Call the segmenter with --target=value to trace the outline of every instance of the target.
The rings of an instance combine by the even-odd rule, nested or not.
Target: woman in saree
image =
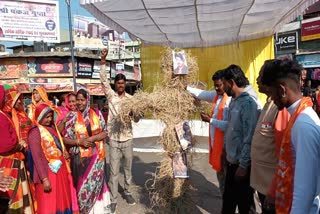
[[[31,173],[35,187],[35,193],[37,201],[37,213],[42,214],[42,213],[59,214],[72,214],[72,206],[70,189],[70,185],[68,177],[69,172],[68,171],[66,161],[63,155],[65,150],[61,135],[59,134],[53,121],[54,111],[48,104],[41,104],[36,107],[35,114],[35,122],[36,126],[31,129],[28,136],[29,146],[29,155],[32,157],[28,159]]]
[[[7,191],[5,191],[0,194],[0,198],[3,199],[5,198],[9,200],[8,208],[7,212],[12,213],[34,213],[33,203],[28,182],[24,160],[25,157],[23,153],[25,146],[25,144],[20,141],[17,134],[14,123],[11,119],[11,115],[7,114],[9,110],[13,105],[13,100],[17,100],[19,96],[16,89],[9,85],[0,86],[0,102],[1,106],[0,111],[0,128],[1,132],[0,145],[0,167],[3,174],[11,176],[14,180],[13,184],[7,187]]]
[[[106,180],[105,161],[104,141],[107,136],[106,127],[103,117],[100,111],[97,111],[90,108],[90,97],[89,92],[83,88],[77,92],[77,107],[78,111],[70,114],[66,124],[66,131],[65,138],[69,138],[65,142],[72,146],[70,150],[71,156],[71,165],[73,178],[77,193],[80,213],[93,213],[91,214],[109,213],[110,195]]]
[[[60,133],[63,135],[66,133],[65,129],[65,125],[67,120],[70,113],[76,111],[76,93],[72,92],[68,94],[67,94],[64,100],[65,106],[63,111],[62,109],[57,119],[57,127]],[[75,187],[73,184],[73,179],[71,174],[70,173],[68,177],[69,179],[71,192],[72,202],[72,210],[73,214],[78,214],[79,212],[79,208],[77,195]],[[70,146],[66,143],[71,141],[71,145],[72,145],[72,141],[64,138],[64,143],[65,141],[67,150],[69,150]],[[70,159],[66,159],[67,163],[70,168]]]
[[[28,104],[28,116],[33,122],[34,120],[34,113],[37,106],[38,105],[42,103],[47,103],[47,104],[51,103],[48,97],[46,90],[41,86],[37,86],[32,92],[32,102],[29,106]]]

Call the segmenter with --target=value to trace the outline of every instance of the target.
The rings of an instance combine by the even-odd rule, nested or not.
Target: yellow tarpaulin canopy
[[[243,69],[250,82],[256,89],[258,92],[256,81],[259,71],[265,60],[274,58],[274,45],[273,36],[269,36],[264,38],[220,46],[201,48],[186,48],[185,51],[190,51],[193,56],[197,57],[197,60],[199,68],[199,80],[207,84],[209,89],[212,88],[213,83],[211,79],[214,72],[220,69],[226,68],[229,64],[237,64]],[[145,91],[151,91],[156,83],[161,82],[160,56],[164,49],[162,46],[150,46],[142,45],[141,49],[142,77]],[[259,94],[260,98],[263,103],[265,100],[265,95]]]

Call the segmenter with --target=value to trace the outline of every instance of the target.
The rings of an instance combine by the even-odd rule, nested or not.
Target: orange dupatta
[[[81,113],[77,111],[77,120],[75,125],[75,129],[77,138],[78,139],[89,137],[89,135]],[[99,134],[101,131],[100,121],[98,115],[90,108],[89,112],[90,114],[90,125],[92,130],[92,134],[93,136]],[[98,152],[99,156],[99,160],[104,159],[105,155],[103,144],[103,140],[95,142]],[[80,146],[80,156],[83,157],[91,157],[92,155],[92,149],[91,147],[87,148]]]
[[[221,158],[223,149],[224,137],[224,132],[218,128],[215,128],[214,140],[213,147],[212,146],[210,130],[210,123],[209,125],[209,162],[213,169],[217,170],[215,171],[220,171],[221,169]],[[222,120],[223,118],[223,112],[225,104],[228,98],[228,96],[224,93],[223,97],[218,108],[217,120]],[[217,101],[220,95],[216,95],[212,104],[212,106],[210,116],[212,118]]]
[[[64,155],[61,153],[65,150],[63,142],[59,132],[57,131],[62,148],[63,151],[60,151],[57,146],[55,142],[53,137],[49,131],[41,125],[39,124],[37,124],[38,127],[40,132],[41,138],[41,146],[45,156],[49,163],[53,163],[54,161],[59,160],[62,155]]]
[[[284,132],[283,137],[281,144],[280,151],[279,162],[276,177],[277,181],[276,192],[276,212],[280,214],[286,214],[290,213],[293,197],[293,188],[294,170],[292,154],[291,135],[291,130],[296,120],[300,113],[308,107],[312,107],[314,102],[308,97],[303,97],[299,105],[291,117]]]

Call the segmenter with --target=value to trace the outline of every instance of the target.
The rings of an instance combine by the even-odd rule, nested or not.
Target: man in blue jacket
[[[246,89],[249,84],[248,80],[239,66],[235,65],[230,65],[223,73],[223,79],[224,89],[228,96],[234,97],[229,106],[228,125],[225,134],[225,145],[227,157],[227,168],[225,184],[225,188],[223,196],[223,202],[222,213],[224,214],[235,213],[236,208],[238,205],[239,213],[249,213],[250,207],[253,202],[253,191],[250,185],[250,169],[251,161],[250,157],[252,136],[254,132],[259,115],[260,109],[257,104],[257,101],[253,98],[252,94],[257,94],[252,87],[251,90]]]

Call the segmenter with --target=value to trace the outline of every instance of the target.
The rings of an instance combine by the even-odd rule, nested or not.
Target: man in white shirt
[[[262,83],[270,88],[271,97],[280,111],[286,107],[291,116],[286,129],[281,143],[279,160],[277,174],[277,178],[276,197],[275,201],[277,213],[306,214],[319,214],[320,201],[319,203],[320,185],[320,119],[312,107],[313,103],[309,97],[302,97],[299,84],[302,67],[294,61],[290,60],[280,60],[276,59],[264,65],[265,67],[262,78]]]
[[[216,131],[220,131],[224,132],[227,126],[227,116],[228,108],[231,98],[226,95],[223,89],[222,75],[222,71],[217,71],[212,77],[214,84],[215,90],[210,91],[206,91],[190,87],[187,87],[187,91],[188,91],[197,98],[208,102],[212,103],[212,107],[210,115],[206,113],[201,113],[201,117],[202,121],[209,123],[209,163],[212,165],[213,169],[217,171],[217,175],[220,191],[222,195],[224,188],[225,172],[225,156],[222,154],[224,153],[222,148],[224,142],[223,140],[223,136],[220,135],[217,137]],[[222,117],[218,119],[219,110],[222,112]],[[215,143],[222,145],[219,149]],[[216,162],[216,158],[220,159],[220,165],[218,160]],[[218,155],[220,157],[214,157]]]
[[[121,163],[121,159],[123,158],[124,180],[124,190],[125,198],[128,204],[131,205],[137,204],[132,196],[130,189],[132,180],[132,168],[133,150],[132,141],[133,137],[131,120],[126,124],[113,119],[118,116],[120,105],[122,100],[129,99],[133,96],[125,92],[126,82],[126,77],[122,74],[117,74],[115,78],[115,85],[116,91],[113,91],[107,78],[105,70],[105,59],[109,50],[104,49],[102,53],[101,60],[101,68],[100,79],[107,99],[109,104],[108,122],[107,126],[110,139],[110,176],[109,187],[111,191],[111,212],[114,213],[116,209],[118,192],[118,187],[119,171]],[[134,115],[134,122],[138,122],[140,120]]]

